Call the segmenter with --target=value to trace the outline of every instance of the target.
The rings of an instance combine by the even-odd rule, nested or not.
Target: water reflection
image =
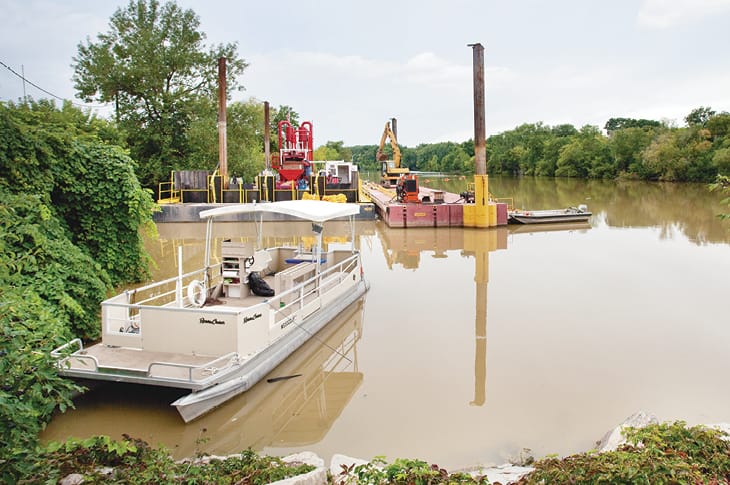
[[[263,452],[280,455],[309,449],[327,460],[334,452],[360,457],[417,457],[452,469],[482,463],[501,463],[528,447],[538,456],[586,451],[610,428],[639,409],[654,412],[663,420],[683,419],[691,423],[728,421],[730,389],[721,383],[730,370],[730,331],[723,305],[730,266],[730,230],[713,215],[723,210],[716,197],[702,186],[490,178],[490,189],[498,196],[512,196],[532,208],[552,208],[587,203],[594,215],[588,225],[508,226],[494,229],[434,228],[391,229],[379,222],[356,222],[356,243],[363,253],[364,272],[371,284],[360,319],[363,332],[351,334],[353,346],[341,364],[350,366],[330,374],[332,387],[318,388],[300,410],[287,410],[285,402],[300,399],[286,392],[305,382],[301,377],[255,387],[257,394],[247,393],[204,419],[185,426],[169,405],[174,396],[108,386],[100,393],[83,397],[78,411],[54,420],[50,427],[66,426],[55,436],[125,432],[174,447],[178,457],[198,448],[217,453],[235,452],[248,443]],[[176,245],[184,245],[185,267],[198,264],[201,229],[194,224],[160,225],[161,240],[148,242],[152,254],[169,277],[176,273]],[[302,229],[285,222],[274,236],[295,245]],[[351,228],[345,223],[324,236],[351,238]],[[272,377],[299,373],[296,366]],[[244,237],[256,238],[255,230],[248,227]],[[197,446],[197,438],[211,439]],[[331,401],[341,391],[343,399]]]
[[[349,307],[250,390],[190,424],[184,424],[169,403],[180,395],[180,391],[119,384],[105,384],[77,400],[77,409],[55,418],[43,434],[42,440],[63,440],[71,436],[82,438],[100,434],[119,438],[124,434],[143,439],[154,445],[165,444],[177,458],[194,455],[197,451],[215,454],[235,453],[251,447],[260,450],[267,446],[302,446],[320,441],[343,410],[363,381],[363,373],[359,370],[357,347],[363,328],[364,302],[363,298]]]
[[[729,242],[727,227],[718,223],[717,215],[729,210],[719,202],[723,199],[722,194],[709,192],[707,185],[696,183],[668,183],[625,180],[612,181],[563,178],[505,177],[489,177],[490,192],[498,197],[513,198],[515,207],[525,209],[552,209],[587,204],[595,221],[603,221],[610,227],[659,227],[664,238],[670,237],[671,233],[677,230],[695,244]],[[458,193],[464,189],[466,180],[452,180],[433,179],[431,186]]]
[[[447,258],[450,251],[460,251],[462,257],[474,260],[475,304],[475,331],[474,396],[470,404],[476,406],[482,406],[486,400],[486,371],[487,359],[486,350],[487,328],[487,287],[489,279],[489,252],[507,248],[507,239],[508,231],[506,227],[496,228],[489,230],[450,228],[420,228],[416,230],[388,228],[385,224],[380,223],[375,226],[382,245],[385,260],[391,271],[395,264],[411,270],[418,269],[422,256],[429,255],[433,258],[441,259]]]

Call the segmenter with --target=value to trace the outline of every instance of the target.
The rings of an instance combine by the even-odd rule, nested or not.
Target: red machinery
[[[281,120],[278,125],[279,159],[273,161],[273,167],[279,174],[280,182],[296,181],[303,177],[310,166],[313,155],[312,123],[308,121],[303,122],[299,127],[293,126],[289,120]]]
[[[413,174],[402,174],[397,181],[396,190],[397,198],[398,202],[413,203],[411,202],[419,203],[419,189],[417,176]]]

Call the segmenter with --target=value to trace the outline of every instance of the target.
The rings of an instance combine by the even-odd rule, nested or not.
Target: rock
[[[308,473],[285,479],[272,483],[278,485],[327,485],[327,470],[324,465],[324,460],[312,452],[305,451],[283,457],[282,461],[288,464],[305,464],[315,466],[316,469]]]
[[[336,483],[341,482],[344,477],[342,476],[343,466],[349,469],[361,465],[365,465],[369,463],[368,461],[339,454],[334,454],[332,457],[329,470]]]
[[[478,472],[472,472],[472,475],[477,476],[486,476],[490,483],[494,483],[498,482],[504,485],[517,482],[524,476],[534,471],[535,467],[528,467],[510,464],[505,464],[500,466],[485,469]]]
[[[658,424],[658,418],[654,415],[639,411],[629,417],[618,426],[604,435],[598,444],[597,449],[600,452],[615,451],[621,445],[626,443],[626,439],[622,432],[624,428],[631,427],[638,428],[642,428],[650,424]]]
[[[59,481],[59,485],[78,485],[84,482],[84,475],[76,473],[73,473],[68,475]]]
[[[327,485],[327,469],[323,467],[320,467],[308,473],[270,483],[269,485]]]
[[[715,429],[725,433],[725,435],[720,438],[726,441],[730,441],[730,423],[716,423],[718,424],[707,425],[708,428]]]
[[[296,463],[301,463],[313,466],[320,468],[325,466],[325,461],[313,452],[306,451],[286,456],[281,459],[287,464]]]

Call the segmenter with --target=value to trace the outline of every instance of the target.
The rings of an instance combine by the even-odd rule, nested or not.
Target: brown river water
[[[270,377],[302,375],[272,383],[263,380],[251,390],[194,422],[185,425],[170,404],[181,392],[106,383],[76,400],[76,409],[56,416],[42,436],[45,441],[103,434],[118,438],[125,434],[167,447],[178,458],[201,452],[222,455],[250,448],[278,456],[308,449],[328,460],[335,452],[361,458],[419,458],[450,469],[506,462],[527,447],[536,458],[550,454],[565,455],[591,449],[604,433],[638,410],[654,413],[662,421],[685,420],[688,424],[730,422],[730,317],[727,309],[730,268],[730,223],[715,216],[730,209],[703,185],[490,178],[490,189],[498,197],[513,197],[515,207],[531,209],[562,208],[586,203],[593,214],[590,223],[579,225],[515,226],[487,229],[443,228],[390,229],[380,221],[356,222],[356,236],[371,287],[369,293],[271,373]],[[177,247],[182,246],[186,271],[202,262],[204,226],[196,223],[158,225],[159,239],[148,241],[148,248],[158,265],[155,278],[175,275]],[[298,232],[309,228],[296,223],[276,223],[271,238],[296,243]],[[457,192],[465,189],[465,179],[422,179],[430,185]],[[329,241],[350,237],[349,224],[336,222],[324,228]]]

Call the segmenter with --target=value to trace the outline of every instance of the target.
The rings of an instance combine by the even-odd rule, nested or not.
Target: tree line
[[[487,171],[492,175],[564,177],[611,179],[619,177],[653,181],[710,182],[718,175],[730,175],[730,112],[717,113],[709,107],[699,107],[685,117],[686,127],[676,127],[664,122],[653,120],[625,118],[611,118],[606,123],[603,131],[596,126],[586,125],[579,129],[570,124],[551,126],[541,123],[523,124],[513,129],[487,138]],[[435,171],[451,173],[474,173],[474,148],[473,139],[462,143],[447,142],[419,145],[415,148],[401,147],[402,165],[417,171]],[[375,157],[376,145],[349,146],[343,155],[352,154],[352,160],[364,170],[379,170]]]

